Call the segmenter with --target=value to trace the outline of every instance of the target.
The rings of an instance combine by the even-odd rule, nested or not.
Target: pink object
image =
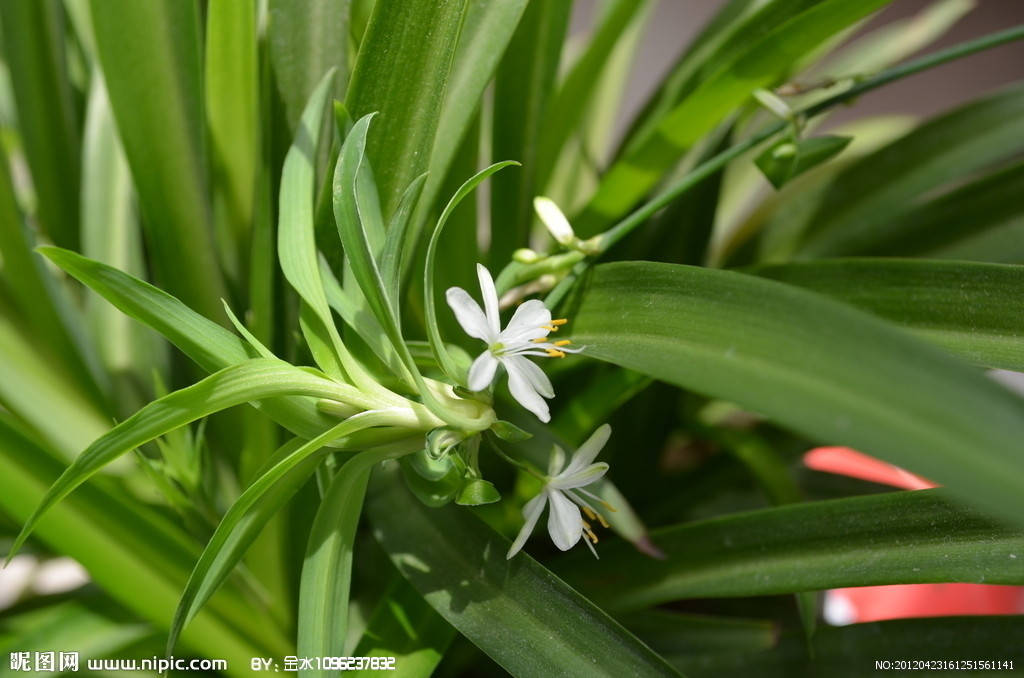
[[[811,469],[860,479],[910,490],[927,489],[939,486],[919,476],[887,463],[849,448],[841,447],[820,447],[811,450],[804,455],[804,464]]]
[[[833,624],[846,624],[903,618],[963,615],[1024,614],[1024,587],[962,583],[894,585],[837,589],[826,592],[824,613],[827,621]],[[804,465],[814,470],[852,477],[910,490],[926,489],[938,486],[934,483],[898,467],[846,447],[819,447],[811,450],[804,455]]]

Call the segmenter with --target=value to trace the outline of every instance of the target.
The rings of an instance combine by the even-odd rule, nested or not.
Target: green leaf
[[[623,625],[671,663],[676,664],[695,656],[726,654],[730,655],[770,649],[777,644],[778,628],[771,621],[737,619],[685,614],[664,610],[651,610],[625,616],[621,620]]]
[[[808,73],[801,73],[801,81],[810,82],[830,77],[836,80],[846,77],[860,78],[901,62],[932,44],[956,25],[962,17],[977,7],[975,0],[940,0],[924,6],[914,15],[888,22],[846,46],[828,59],[812,66]]]
[[[83,657],[106,657],[134,647],[140,642],[157,640],[157,633],[150,625],[133,618],[119,605],[95,594],[80,596],[20,613],[5,612],[4,632],[0,636],[0,651],[5,655],[16,652],[47,652],[54,648],[74,648]]]
[[[82,225],[81,231],[82,255],[137,276],[145,276],[141,232],[134,204],[134,192],[130,172],[116,128],[101,71],[97,67],[92,74],[83,144]],[[158,345],[156,339],[96,293],[88,293],[83,304],[89,330],[100,361],[115,383],[111,393],[119,406],[118,412],[130,412],[140,407],[148,393],[138,393],[138,385],[147,382],[152,369],[165,370],[164,345]]]
[[[344,656],[348,622],[354,542],[370,472],[375,465],[396,455],[387,450],[362,452],[348,459],[338,471],[325,494],[311,529],[300,582],[297,649],[299,656]],[[310,676],[329,675],[328,670],[310,672]]]
[[[302,2],[287,0],[269,0],[269,51],[277,97],[284,110],[284,116],[289,132],[295,133],[307,102],[318,85],[329,72],[336,72],[335,93],[343,91],[348,78],[348,62],[349,0],[306,0]]]
[[[198,314],[164,291],[106,264],[88,259],[74,252],[51,247],[43,247],[38,250],[55,264],[102,296],[125,314],[147,325],[165,337],[208,372],[214,372],[224,367],[244,361],[255,355],[242,340],[226,329]]]
[[[310,441],[287,445],[257,473],[257,477],[231,506],[221,521],[196,565],[183,592],[172,622],[166,650],[171,654],[180,633],[224,581],[252,543],[265,523],[279,511],[284,502],[291,498],[315,470],[318,451],[339,437],[348,436],[366,428],[389,424],[393,413],[384,410],[361,413],[343,421]],[[381,448],[387,456],[398,456],[411,450],[408,441]]]
[[[836,156],[852,141],[852,137],[827,135],[794,141],[785,139],[769,147],[754,160],[757,166],[777,190],[794,178]]]
[[[294,141],[285,158],[280,188],[278,238],[277,245],[279,262],[285,277],[312,312],[312,316],[306,314],[304,328],[306,338],[321,368],[336,378],[346,378],[346,368],[352,368],[353,374],[347,376],[353,379],[359,379],[361,371],[348,356],[335,327],[320,274],[314,228],[315,165],[327,96],[334,76],[332,71],[322,78],[306,106]]]
[[[468,0],[383,0],[376,2],[354,65],[345,104],[355,119],[374,112],[380,112],[380,119],[367,143],[367,153],[378,184],[383,214],[390,215],[395,211],[404,192],[414,179],[428,170],[446,88]]]
[[[527,244],[527,235],[534,218],[532,200],[542,189],[537,183],[537,158],[544,116],[553,93],[573,3],[556,0],[529,2],[495,75],[494,98],[498,105],[493,108],[491,157],[514,159],[522,164],[522,170],[497,177],[491,193],[491,242],[488,266],[497,271],[508,262],[514,250]]]
[[[101,468],[123,454],[175,428],[235,405],[278,395],[306,395],[348,402],[362,402],[363,409],[371,409],[381,404],[351,386],[320,377],[278,360],[254,359],[227,368],[208,377],[197,384],[170,394],[151,403],[99,438],[82,453],[50,489],[43,501],[26,523],[11,549],[11,555],[17,550],[42,516],[54,505]]]
[[[587,676],[676,675],[661,659],[592,604],[523,553],[508,561],[505,556],[510,544],[469,513],[471,509],[450,506],[432,509],[421,506],[400,484],[393,473],[377,479],[367,506],[376,537],[403,575],[445,619],[514,676],[548,675],[553,667],[580,667]]]
[[[1019,199],[1024,190],[1024,162],[1018,162],[957,187],[915,207],[912,211],[900,215],[898,220],[888,224],[885,233],[879,233],[865,253],[892,256],[925,254],[950,259],[973,258],[969,253],[987,240],[1005,233],[1024,220],[1024,207]],[[991,249],[999,258],[990,261],[1014,262],[1024,258],[1018,245],[1005,245]]]
[[[52,548],[75,559],[86,567],[93,581],[110,596],[157,628],[165,628],[187,574],[189,561],[194,555],[180,529],[159,512],[130,499],[130,493],[118,485],[89,483],[64,503],[55,507],[50,517],[39,524],[37,536]],[[0,508],[17,521],[25,520],[47,490],[64,465],[10,424],[6,417],[0,418]],[[265,647],[288,648],[283,639],[264,624],[254,624],[254,610],[233,593],[229,596],[221,596],[211,607],[212,614],[202,615],[184,639],[189,645],[209,655],[241,662],[246,661],[259,649],[238,633],[260,633]]]
[[[66,371],[64,377],[72,380],[98,402],[102,402],[108,385],[96,355],[95,348],[85,335],[80,317],[76,315],[70,299],[55,282],[42,259],[33,251],[37,238],[18,207],[7,156],[0,148],[0,256],[3,260],[0,280],[13,308],[7,317],[24,331],[30,333],[40,354],[51,362],[51,370]]]
[[[980,366],[1024,372],[1024,322],[1009,310],[1015,305],[1024,284],[1024,267],[977,263],[886,259],[832,259],[824,261],[760,267],[753,270],[756,274],[814,291],[864,309],[905,327],[921,337],[937,344],[956,356]]]
[[[80,280],[128,315],[160,333],[208,372],[212,373],[224,368],[244,362],[257,355],[246,342],[222,327],[199,315],[168,294],[146,283],[113,268],[85,258],[72,252],[53,248],[41,248],[41,252],[73,276]],[[306,438],[314,437],[336,421],[317,411],[312,401],[293,398],[273,398],[255,405],[294,433]]]
[[[104,72],[112,108],[143,209],[150,256],[158,280],[169,292],[209,318],[222,318],[219,299],[226,296],[214,253],[209,200],[201,80],[199,3],[192,0],[161,0],[140,3],[133,0],[91,0],[91,9],[99,59]]]
[[[696,678],[746,678],[754,674],[761,678],[788,678],[799,675],[828,676],[838,678],[860,678],[866,675],[886,673],[917,662],[926,672],[948,675],[963,675],[968,665],[964,660],[980,662],[974,674],[996,676],[1006,673],[1011,663],[1015,669],[1020,661],[1020,637],[1024,629],[1020,616],[965,616],[915,619],[903,619],[822,629],[816,636],[811,657],[804,639],[794,636],[784,637],[778,647],[766,652],[720,654],[690,659],[680,658],[675,664]]]
[[[732,0],[725,3],[682,54],[671,70],[652,92],[651,97],[637,118],[622,145],[627,152],[649,141],[657,132],[657,126],[661,119],[710,76],[732,61],[736,55],[764,36],[765,31],[782,25],[801,13],[823,2],[823,0],[765,0],[755,3],[744,0]]]
[[[700,85],[662,118],[649,138],[635,147],[609,170],[587,209],[574,224],[581,238],[591,236],[625,213],[657,184],[685,151],[711,130],[736,108],[748,102],[754,89],[769,86],[790,69],[805,55],[818,47],[829,38],[886,4],[889,0],[827,0],[774,27],[765,35],[740,48],[732,59],[706,78]]]
[[[441,191],[460,147],[464,144],[473,124],[474,115],[478,110],[486,87],[490,83],[527,4],[527,0],[491,0],[483,3],[474,2],[469,5],[455,54],[434,142],[426,185],[414,219],[415,231],[425,222]],[[476,162],[470,171],[477,167]]]
[[[604,544],[598,563],[584,553],[573,554],[558,569],[567,582],[590,594],[595,602],[612,611],[626,612],[678,599],[769,595],[845,587],[940,582],[963,582],[1024,585],[1024,569],[1019,565],[1024,539],[1019,532],[949,500],[952,496],[946,489],[896,492],[828,501],[788,505],[655,530],[651,536],[669,557],[658,561],[638,554],[628,543]]]
[[[27,3],[16,0],[4,0],[0,5],[5,58],[19,121],[18,128],[31,174],[36,206],[44,230],[57,245],[72,248],[79,247],[80,135],[79,123],[80,115],[68,77],[64,39],[61,31],[63,19],[60,1],[42,0]]]
[[[537,189],[544,190],[554,169],[556,161],[564,145],[579,129],[581,122],[589,111],[593,95],[608,62],[614,53],[616,45],[630,30],[637,20],[645,20],[653,3],[649,0],[616,0],[603,9],[603,15],[582,53],[558,87],[557,92],[548,102],[541,123],[541,130],[537,151]]]
[[[456,634],[456,630],[440,616],[434,610],[406,580],[397,575],[394,585],[381,597],[368,622],[366,630],[353,654],[357,656],[371,656],[396,657],[394,677],[417,678],[430,675],[441,660],[445,650]]]
[[[218,253],[235,286],[245,283],[239,277],[249,254],[250,236],[253,222],[260,141],[258,116],[260,112],[257,87],[257,33],[255,4],[244,0],[216,0],[208,4],[205,46],[205,99],[211,150],[214,224],[218,235]],[[306,44],[300,54],[312,52],[313,44]]]
[[[1017,153],[1024,145],[1024,87],[1016,86],[969,104],[928,122],[895,142],[861,159],[836,175],[815,209],[809,212],[802,223],[783,225],[788,229],[805,229],[796,254],[803,258],[862,254],[871,251],[889,238],[891,224],[898,223],[923,195]]]
[[[404,346],[396,305],[397,297],[389,297],[376,256],[384,245],[384,227],[381,220],[372,173],[364,166],[366,141],[372,114],[358,120],[342,146],[334,172],[333,187],[333,203],[338,232],[346,253],[352,275],[371,311],[395,350],[401,353]]]
[[[965,499],[1018,518],[1024,505],[1024,474],[1015,451],[1024,434],[1024,402],[987,378],[868,314],[797,288],[736,273],[662,264],[626,263],[598,266],[590,280],[574,323],[574,342],[587,346],[586,354],[710,396],[730,400],[822,442],[853,447],[948,485]]]
[[[363,308],[358,307],[351,295],[343,289],[328,266],[327,262],[321,259],[321,274],[329,305],[359,336],[374,353],[391,371],[391,375],[400,374],[404,367],[389,338],[374,315]]]
[[[45,440],[70,458],[88,442],[109,429],[109,420],[92,399],[72,382],[40,353],[36,344],[16,328],[11,317],[0,316],[0,409],[14,413],[33,427]]]
[[[396,314],[401,315],[401,298],[402,264],[407,247],[414,213],[423,191],[428,177],[424,174],[414,180],[406,190],[388,228],[383,250],[380,254],[380,269],[386,295],[394,307]]]
[[[487,178],[507,166],[520,164],[513,161],[503,161],[487,167],[465,181],[448,202],[435,226],[428,245],[424,267],[424,305],[427,317],[427,330],[431,348],[438,364],[449,378],[458,384],[464,380],[465,375],[450,354],[440,336],[436,309],[434,275],[438,241],[449,217],[462,200]]]

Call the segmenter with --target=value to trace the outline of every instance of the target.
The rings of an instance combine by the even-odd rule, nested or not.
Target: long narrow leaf
[[[13,555],[44,514],[55,504],[101,468],[123,454],[175,428],[235,405],[278,395],[308,395],[350,402],[362,402],[363,407],[370,409],[382,404],[350,386],[319,377],[277,360],[255,359],[225,369],[192,386],[168,395],[151,403],[97,440],[84,451],[50,489],[43,501],[26,523],[11,549]]]
[[[201,80],[199,3],[194,0],[159,0],[139,3],[132,0],[92,0],[91,7],[97,49],[109,92],[110,100],[144,213],[152,263],[163,288],[209,318],[222,318],[219,300],[226,296],[214,253],[211,225]]]
[[[1024,401],[974,371],[870,315],[797,288],[736,273],[671,265],[625,263],[597,266],[574,323],[575,341],[588,347],[586,353],[679,386],[738,403],[823,442],[847,445],[875,455],[949,486],[966,499],[1018,519],[1024,506],[1024,473],[1017,454],[1018,441],[1024,438]]]
[[[213,322],[196,313],[167,293],[116,269],[85,258],[72,252],[53,248],[43,248],[42,252],[69,273],[80,280],[128,315],[160,333],[209,373],[240,363],[258,355],[245,341]],[[292,398],[273,398],[258,404],[259,408],[294,433],[304,438],[311,438],[334,423],[330,418],[318,412],[311,401]]]
[[[725,64],[661,119],[650,139],[640,144],[608,171],[593,199],[577,223],[577,230],[582,237],[592,235],[625,213],[651,189],[691,146],[735,109],[750,101],[753,90],[769,85],[789,70],[794,61],[823,43],[827,39],[886,4],[890,0],[826,0],[777,27],[737,52],[730,63]]]
[[[176,611],[168,639],[168,655],[172,652],[179,635],[189,622],[223,582],[251,544],[263,526],[294,493],[314,470],[317,452],[337,438],[351,435],[366,428],[390,424],[396,414],[387,410],[360,413],[342,422],[315,438],[299,445],[286,446],[279,455],[271,460],[254,481],[232,505],[221,521],[190,576]],[[381,455],[398,456],[413,451],[422,445],[422,439],[414,439],[382,447]]]
[[[555,0],[545,0],[528,4],[495,76],[495,100],[500,104],[494,108],[492,128],[492,157],[513,159],[523,164],[523,170],[496,178],[491,195],[491,244],[488,265],[495,269],[505,265],[515,249],[526,245],[529,228],[533,221],[532,199],[542,190],[537,184],[537,162],[542,124],[553,92],[572,4]]]
[[[307,102],[325,75],[333,69],[336,74],[335,92],[342,92],[348,79],[348,54],[347,37],[349,29],[349,0],[306,0],[302,2],[287,0],[269,0],[269,50],[277,97],[284,109],[288,129],[292,134],[296,131]]]
[[[344,656],[348,622],[354,542],[370,472],[376,464],[397,455],[391,450],[362,452],[348,459],[334,477],[314,520],[303,565],[299,599],[298,628],[298,652],[300,656]],[[322,670],[309,674],[327,676],[329,672]]]
[[[355,119],[374,112],[380,112],[380,120],[368,141],[367,152],[378,182],[383,214],[389,215],[394,212],[404,192],[417,176],[428,170],[446,88],[468,0],[385,0],[376,2],[354,65],[345,103]]]
[[[1024,535],[952,501],[947,489],[884,494],[785,506],[656,530],[652,537],[669,557],[659,561],[639,555],[627,544],[603,545],[600,562],[574,557],[557,571],[603,606],[614,611],[632,611],[676,599],[767,595],[843,587],[938,582],[965,582],[1024,585],[1024,566],[1021,562]]]
[[[920,666],[922,672],[959,675],[967,671],[980,675],[998,676],[1018,667],[1022,655],[1020,639],[1024,629],[1021,616],[976,616],[903,619],[822,629],[812,646],[813,656],[802,638],[788,636],[769,652],[721,653],[711,657],[680,658],[674,663],[694,678],[746,678],[754,674],[761,678],[790,678],[797,675],[828,676],[832,678],[861,678],[866,675],[887,673],[907,667]]]
[[[188,560],[193,556],[180,531],[169,525],[167,519],[151,509],[130,503],[125,492],[90,485],[53,510],[50,518],[41,522],[37,536],[48,544],[73,557],[87,568],[93,580],[110,595],[156,628],[165,628],[187,574]],[[44,495],[47,487],[61,471],[61,463],[0,418],[0,507],[10,516],[22,521]],[[259,648],[239,636],[238,629],[261,630],[267,647],[286,648],[282,638],[263,627],[249,624],[254,610],[246,605],[239,605],[237,596],[224,596],[212,609],[213,614],[203,615],[184,639],[189,645],[213,656],[228,658],[233,662],[247,661]]]
[[[213,216],[219,244],[218,253],[225,269],[238,285],[249,251],[249,236],[252,226],[257,176],[256,164],[259,154],[257,72],[257,41],[256,8],[254,3],[235,0],[216,0],[208,5],[206,33],[205,92],[206,111],[209,123],[213,187]]]
[[[580,672],[590,676],[677,675],[664,661],[589,602],[523,553],[508,561],[505,557],[509,543],[461,507],[426,508],[401,486],[394,474],[379,479],[367,506],[377,538],[400,571],[443,617],[514,676],[548,675],[556,667],[587,667]]]
[[[1008,312],[1016,304],[1024,284],[1024,267],[977,263],[886,259],[837,259],[758,268],[756,274],[811,290],[852,304],[906,327],[918,335],[935,343],[963,359],[978,365],[1024,372],[1024,322],[1016,313]]]
[[[69,79],[61,26],[61,3],[56,0],[42,0],[27,3],[16,0],[0,2],[5,57],[20,124],[19,128],[36,195],[36,203],[43,229],[57,245],[77,249],[79,242],[80,136],[79,115]]]
[[[527,0],[493,0],[483,3],[472,2],[468,8],[454,59],[432,153],[427,182],[414,220],[417,230],[424,223],[438,196],[457,152],[469,131],[474,113],[479,109],[485,88],[492,79],[527,4]]]

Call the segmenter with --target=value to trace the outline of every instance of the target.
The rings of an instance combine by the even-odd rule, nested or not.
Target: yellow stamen
[[[571,344],[571,340],[561,340],[554,342],[555,347],[556,346],[567,346]]]
[[[549,348],[545,350],[550,357],[565,358],[565,353],[556,349]]]
[[[541,326],[542,329],[545,329],[550,332],[557,332],[559,327],[560,326],[565,324],[569,321],[563,318],[564,319],[554,319],[550,321],[550,324]]]
[[[590,520],[596,520],[600,523],[603,528],[609,528],[610,526],[606,519],[600,514],[585,506],[581,508]]]
[[[535,343],[543,343],[547,342],[547,337],[542,337],[531,340]]]
[[[598,538],[594,532],[590,528],[584,524],[584,532],[587,538],[594,544],[598,544]]]
[[[617,509],[612,505],[604,501],[599,501],[600,504],[607,509],[612,512],[617,512]]]

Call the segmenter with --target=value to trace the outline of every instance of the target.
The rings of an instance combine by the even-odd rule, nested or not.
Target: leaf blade
[[[677,675],[661,659],[524,553],[510,561],[505,558],[508,543],[463,509],[454,507],[427,508],[414,499],[392,476],[379,483],[372,492],[367,508],[378,540],[390,554],[392,561],[439,613],[515,676],[543,675],[553,666],[586,666],[587,675]],[[532,649],[530,653],[521,652],[524,644]],[[508,633],[495,633],[496,628],[506,629]]]
[[[796,288],[729,272],[663,264],[627,263],[598,265],[586,289],[575,322],[575,341],[588,346],[587,354],[680,386],[736,402],[820,441],[854,447],[950,486],[967,500],[1011,516],[1021,515],[1024,476],[1013,451],[1024,434],[1020,399],[970,369],[864,313]]]

